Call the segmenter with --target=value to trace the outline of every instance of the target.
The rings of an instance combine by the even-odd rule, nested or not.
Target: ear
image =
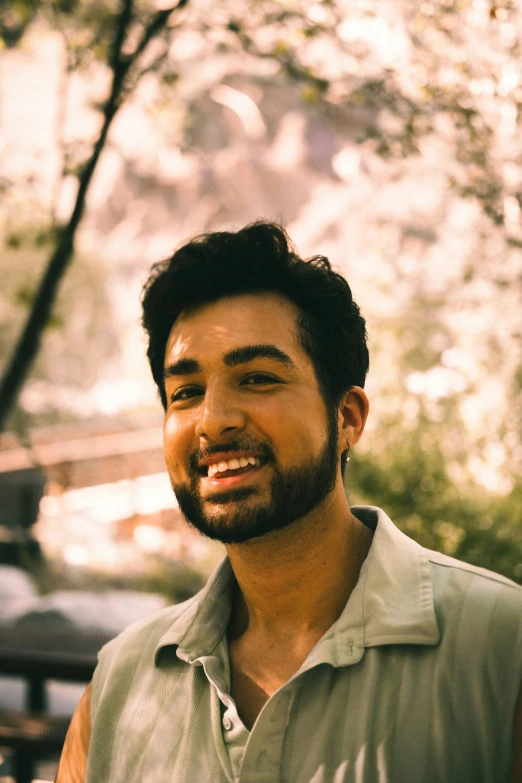
[[[340,453],[344,452],[350,446],[358,442],[363,433],[369,411],[369,401],[363,389],[357,386],[353,386],[346,393],[340,406],[339,413],[339,447]]]

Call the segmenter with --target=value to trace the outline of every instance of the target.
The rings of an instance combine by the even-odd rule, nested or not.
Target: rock
[[[0,625],[9,625],[16,621],[19,616],[27,611],[38,599],[37,589],[29,575],[22,569],[12,566],[0,565]]]

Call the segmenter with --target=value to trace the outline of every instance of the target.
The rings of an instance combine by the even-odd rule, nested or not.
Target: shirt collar
[[[432,582],[427,551],[400,531],[380,508],[364,506],[351,508],[355,516],[373,514],[377,521],[375,532],[368,556],[362,566],[358,581],[341,615],[316,646],[307,663],[311,665],[328,661],[337,666],[349,665],[363,657],[365,647],[395,644],[435,645],[441,640],[434,608]],[[230,617],[232,592],[235,581],[229,559],[225,558],[199,593],[187,602],[184,609],[160,640],[156,648],[156,661],[160,648],[176,645],[178,657],[190,662],[212,651],[224,634]]]
[[[156,663],[158,659],[158,653],[164,647],[176,645],[178,657],[190,662],[203,655],[208,655],[216,646],[226,630],[230,618],[232,594],[235,579],[229,559],[225,557],[210,577],[203,589],[185,603],[184,611],[176,619],[159,641],[155,651]]]
[[[352,507],[352,513],[358,517],[373,515],[376,522],[374,537],[367,557],[361,569],[358,581],[340,617],[325,634],[310,656],[306,668],[321,662],[329,662],[336,666],[344,666],[355,663],[363,657],[365,648],[384,645],[401,644],[436,645],[441,639],[435,613],[431,575],[427,551],[399,530],[384,511],[376,507]]]

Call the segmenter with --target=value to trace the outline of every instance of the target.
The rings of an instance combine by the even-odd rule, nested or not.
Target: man
[[[522,590],[505,578],[426,550],[402,534],[380,508],[348,506],[342,479],[351,448],[362,436],[370,404],[363,389],[368,365],[365,324],[346,282],[322,256],[304,261],[297,256],[281,226],[260,222],[235,233],[215,233],[195,239],[154,269],[145,289],[143,305],[151,368],[165,408],[164,449],[169,476],[183,514],[193,527],[226,545],[227,557],[197,596],[128,628],[100,652],[98,669],[73,718],[57,778],[60,783],[211,783],[422,783],[522,782],[522,713],[516,705],[522,677]]]

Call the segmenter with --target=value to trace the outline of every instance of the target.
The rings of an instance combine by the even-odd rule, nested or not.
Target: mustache
[[[251,437],[241,437],[227,440],[204,449],[199,449],[189,456],[189,466],[192,472],[197,472],[199,462],[212,456],[217,453],[231,451],[255,451],[268,459],[273,459],[275,455],[272,449],[269,445]]]

